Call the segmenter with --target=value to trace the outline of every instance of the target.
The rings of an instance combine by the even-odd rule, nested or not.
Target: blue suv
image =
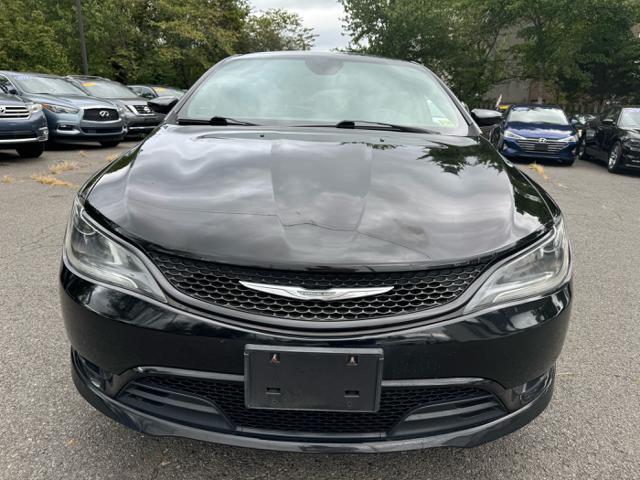
[[[0,87],[4,92],[20,96],[24,100],[42,105],[47,120],[49,131],[49,140],[53,142],[98,142],[105,147],[112,147],[117,145],[123,138],[126,133],[126,128],[119,107],[108,101],[91,97],[71,82],[59,76],[36,73],[23,73],[0,71]]]
[[[572,126],[561,107],[550,105],[542,105],[516,104],[509,107],[502,122],[492,137],[497,148],[506,158],[530,160],[544,159],[557,161],[563,164],[572,165],[577,157],[578,136],[574,126]]]
[[[0,93],[0,149],[15,149],[21,157],[32,158],[40,156],[44,150],[44,144],[48,138],[48,131],[46,118],[42,112],[42,105],[34,103],[26,103],[16,96]]]

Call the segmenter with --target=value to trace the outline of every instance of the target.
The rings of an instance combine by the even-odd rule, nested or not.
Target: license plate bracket
[[[245,403],[247,408],[262,409],[325,411],[375,412],[379,409],[383,359],[383,349],[360,348],[344,349],[305,347],[291,347],[256,345],[246,345],[244,354],[245,358]]]

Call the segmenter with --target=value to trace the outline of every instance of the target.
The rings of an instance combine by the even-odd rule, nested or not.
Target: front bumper
[[[32,113],[28,118],[3,118],[0,122],[0,149],[8,149],[18,147],[25,144],[40,142],[44,142],[48,139],[49,133],[45,116],[42,112]]]
[[[63,265],[61,272],[61,299],[64,321],[73,349],[73,374],[77,388],[88,401],[105,414],[134,429],[156,435],[173,435],[249,447],[311,452],[380,452],[439,446],[473,446],[497,438],[523,426],[544,410],[552,395],[554,365],[562,347],[568,325],[571,301],[571,284],[550,295],[523,303],[385,334],[361,335],[350,338],[301,338],[230,326],[221,319],[189,312],[93,283],[77,276]],[[363,434],[293,432],[275,428],[259,429],[234,422],[238,412],[227,413],[208,397],[192,398],[193,391],[158,390],[134,383],[146,379],[184,378],[186,383],[220,381],[242,385],[244,372],[244,349],[247,344],[332,347],[337,348],[379,348],[384,349],[383,389],[406,387],[480,389],[492,403],[483,413],[485,421],[469,423],[464,413],[469,408],[477,408],[478,402],[470,397],[448,406],[445,413],[428,405],[404,413],[391,430]],[[167,399],[170,405],[196,404],[186,415],[166,406],[161,411],[154,399]],[[133,401],[130,392],[132,385],[149,397]],[[208,411],[205,421],[192,412]],[[443,414],[449,423],[443,426]]]
[[[148,134],[163,121],[164,117],[163,115],[138,115],[126,114],[125,119],[127,126],[127,135],[132,136],[137,135]]]

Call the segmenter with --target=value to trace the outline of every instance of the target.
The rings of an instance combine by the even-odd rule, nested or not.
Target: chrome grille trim
[[[29,110],[26,106],[22,105],[0,105],[0,118],[29,118],[30,114]]]

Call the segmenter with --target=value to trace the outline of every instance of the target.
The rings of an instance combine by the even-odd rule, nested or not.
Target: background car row
[[[497,149],[506,157],[512,160],[524,160],[528,161],[545,160],[572,166],[576,158],[597,160],[606,163],[608,170],[613,173],[640,168],[640,107],[630,106],[611,106],[598,115],[577,114],[569,120],[562,108],[554,105],[516,104],[503,109],[503,120],[489,133],[488,137]]]
[[[147,134],[164,119],[164,114],[153,111],[148,104],[148,99],[140,96],[123,84],[102,77],[72,76],[63,77],[49,74],[0,71],[0,149],[16,149],[21,157],[36,157],[42,154],[45,143],[99,142],[104,147],[114,147],[127,136],[137,136]],[[161,92],[168,97],[178,97],[185,92],[167,87],[154,87],[156,92]]]

